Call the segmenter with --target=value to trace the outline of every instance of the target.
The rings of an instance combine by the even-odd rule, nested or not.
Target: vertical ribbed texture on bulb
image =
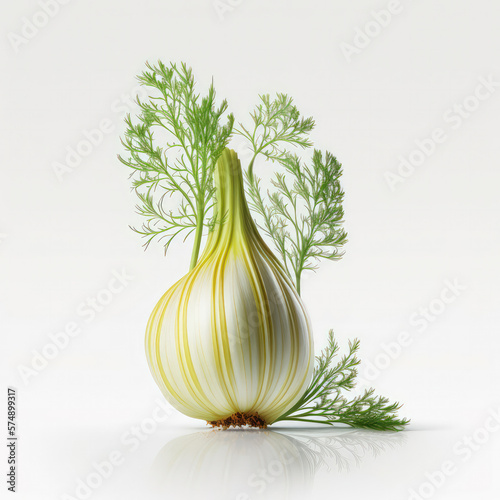
[[[258,413],[267,423],[271,423],[290,408],[300,398],[309,383],[314,362],[312,332],[305,307],[284,270],[260,236],[250,214],[245,200],[241,165],[234,151],[226,149],[218,161],[214,174],[216,189],[216,215],[213,229],[209,234],[205,248],[196,266],[164,294],[151,314],[147,327],[145,345],[149,365],[156,382],[169,402],[177,409],[188,416],[211,421],[225,418],[237,412]]]

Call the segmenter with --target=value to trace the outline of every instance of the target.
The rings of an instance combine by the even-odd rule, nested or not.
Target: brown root
[[[245,413],[237,412],[225,418],[213,421],[208,421],[206,422],[214,428],[218,427],[225,430],[232,426],[233,427],[242,427],[246,426],[259,428],[263,429],[267,427],[266,423],[257,413]]]

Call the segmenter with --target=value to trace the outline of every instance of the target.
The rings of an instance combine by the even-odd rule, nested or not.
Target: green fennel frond
[[[342,203],[344,196],[339,180],[342,173],[341,165],[331,153],[326,152],[324,156],[320,150],[314,150],[311,167],[302,163],[297,155],[287,156],[281,163],[291,178],[290,182],[285,174],[277,173],[272,183],[276,189],[270,196],[269,217],[268,228],[274,233],[284,260],[289,263],[299,294],[302,271],[317,269],[314,261],[323,258],[333,260],[339,259],[343,254],[340,249],[347,240],[347,234],[342,226],[344,214]]]
[[[400,431],[409,423],[409,419],[397,417],[397,412],[402,406],[398,403],[390,403],[387,398],[380,396],[375,396],[373,388],[365,390],[362,395],[350,399],[346,397],[344,393],[354,389],[356,384],[357,368],[360,362],[356,355],[359,348],[359,340],[349,341],[349,353],[343,356],[336,364],[332,365],[333,360],[337,356],[339,348],[331,330],[328,337],[328,346],[317,358],[312,380],[308,388],[298,402],[289,410],[277,419],[276,422],[285,420],[318,423],[333,425],[341,423],[353,427],[379,430]]]
[[[137,79],[147,89],[149,100],[136,99],[141,111],[135,123],[129,114],[125,119],[126,129],[122,143],[129,156],[118,156],[121,162],[132,169],[132,184],[139,199],[136,211],[147,219],[140,228],[135,230],[146,239],[145,247],[155,238],[163,241],[166,251],[174,238],[183,232],[185,238],[194,232],[195,236],[191,260],[191,269],[195,265],[198,257],[203,229],[210,226],[214,194],[213,173],[216,162],[231,137],[234,119],[230,113],[225,124],[221,124],[228,105],[225,99],[217,108],[214,85],[210,85],[207,96],[201,97],[195,90],[195,82],[192,70],[185,63],[165,65],[160,60],[157,65],[146,63],[147,69]],[[170,211],[165,208],[166,197],[174,197],[180,199]]]
[[[277,172],[272,181],[274,192],[268,192],[267,203],[263,197],[259,179],[254,176],[252,180],[247,176],[249,194],[251,199],[250,206],[261,218],[260,226],[273,241],[290,276],[294,281],[297,289],[300,294],[301,276],[304,271],[316,269],[315,261],[322,258],[332,260],[336,260],[342,257],[341,248],[347,240],[347,234],[342,226],[344,214],[343,203],[344,193],[340,185],[341,165],[331,153],[314,150],[311,166],[304,164],[297,155],[287,155],[279,162],[284,168],[284,173]]]
[[[331,153],[314,150],[311,167],[307,165],[291,150],[310,148],[312,144],[308,136],[315,124],[312,118],[303,118],[291,98],[284,94],[278,94],[273,101],[268,95],[260,96],[261,102],[252,114],[253,128],[245,128],[241,123],[234,132],[248,139],[253,154],[245,174],[250,207],[258,216],[259,226],[272,240],[284,266],[300,294],[301,277],[304,270],[316,270],[316,261],[323,258],[332,260],[339,259],[343,254],[340,249],[347,240],[347,235],[342,226],[344,214],[342,203],[345,196],[340,184],[341,165]],[[261,180],[254,172],[254,162],[260,154],[281,167],[272,180],[273,189],[265,196],[261,187]]]
[[[313,118],[302,118],[298,109],[293,103],[293,99],[285,94],[279,92],[274,100],[270,98],[269,94],[260,95],[260,101],[254,112],[250,114],[253,121],[253,128],[246,128],[240,123],[239,128],[235,128],[234,132],[244,137],[249,141],[253,156],[248,167],[247,174],[251,180],[253,176],[253,165],[256,158],[260,153],[270,161],[280,161],[286,157],[290,146],[305,148],[313,146],[307,136],[315,126]]]

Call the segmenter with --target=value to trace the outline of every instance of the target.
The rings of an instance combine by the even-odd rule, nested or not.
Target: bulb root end
[[[220,428],[224,430],[228,429],[230,427],[254,427],[262,429],[267,428],[267,424],[263,419],[257,412],[253,413],[245,413],[237,412],[227,417],[222,419],[211,421],[207,421],[207,424],[211,425],[214,428]]]

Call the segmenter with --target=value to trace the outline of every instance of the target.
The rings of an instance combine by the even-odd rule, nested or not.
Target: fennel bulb
[[[195,267],[164,294],[152,312],[147,327],[145,345],[150,369],[156,382],[169,402],[185,415],[211,422],[228,421],[236,414],[243,421],[258,417],[262,426],[270,424],[292,407],[304,393],[310,381],[314,362],[313,336],[305,306],[283,268],[259,235],[246,203],[240,162],[235,152],[226,148],[218,159],[214,174],[216,190],[216,218],[205,248]]]

